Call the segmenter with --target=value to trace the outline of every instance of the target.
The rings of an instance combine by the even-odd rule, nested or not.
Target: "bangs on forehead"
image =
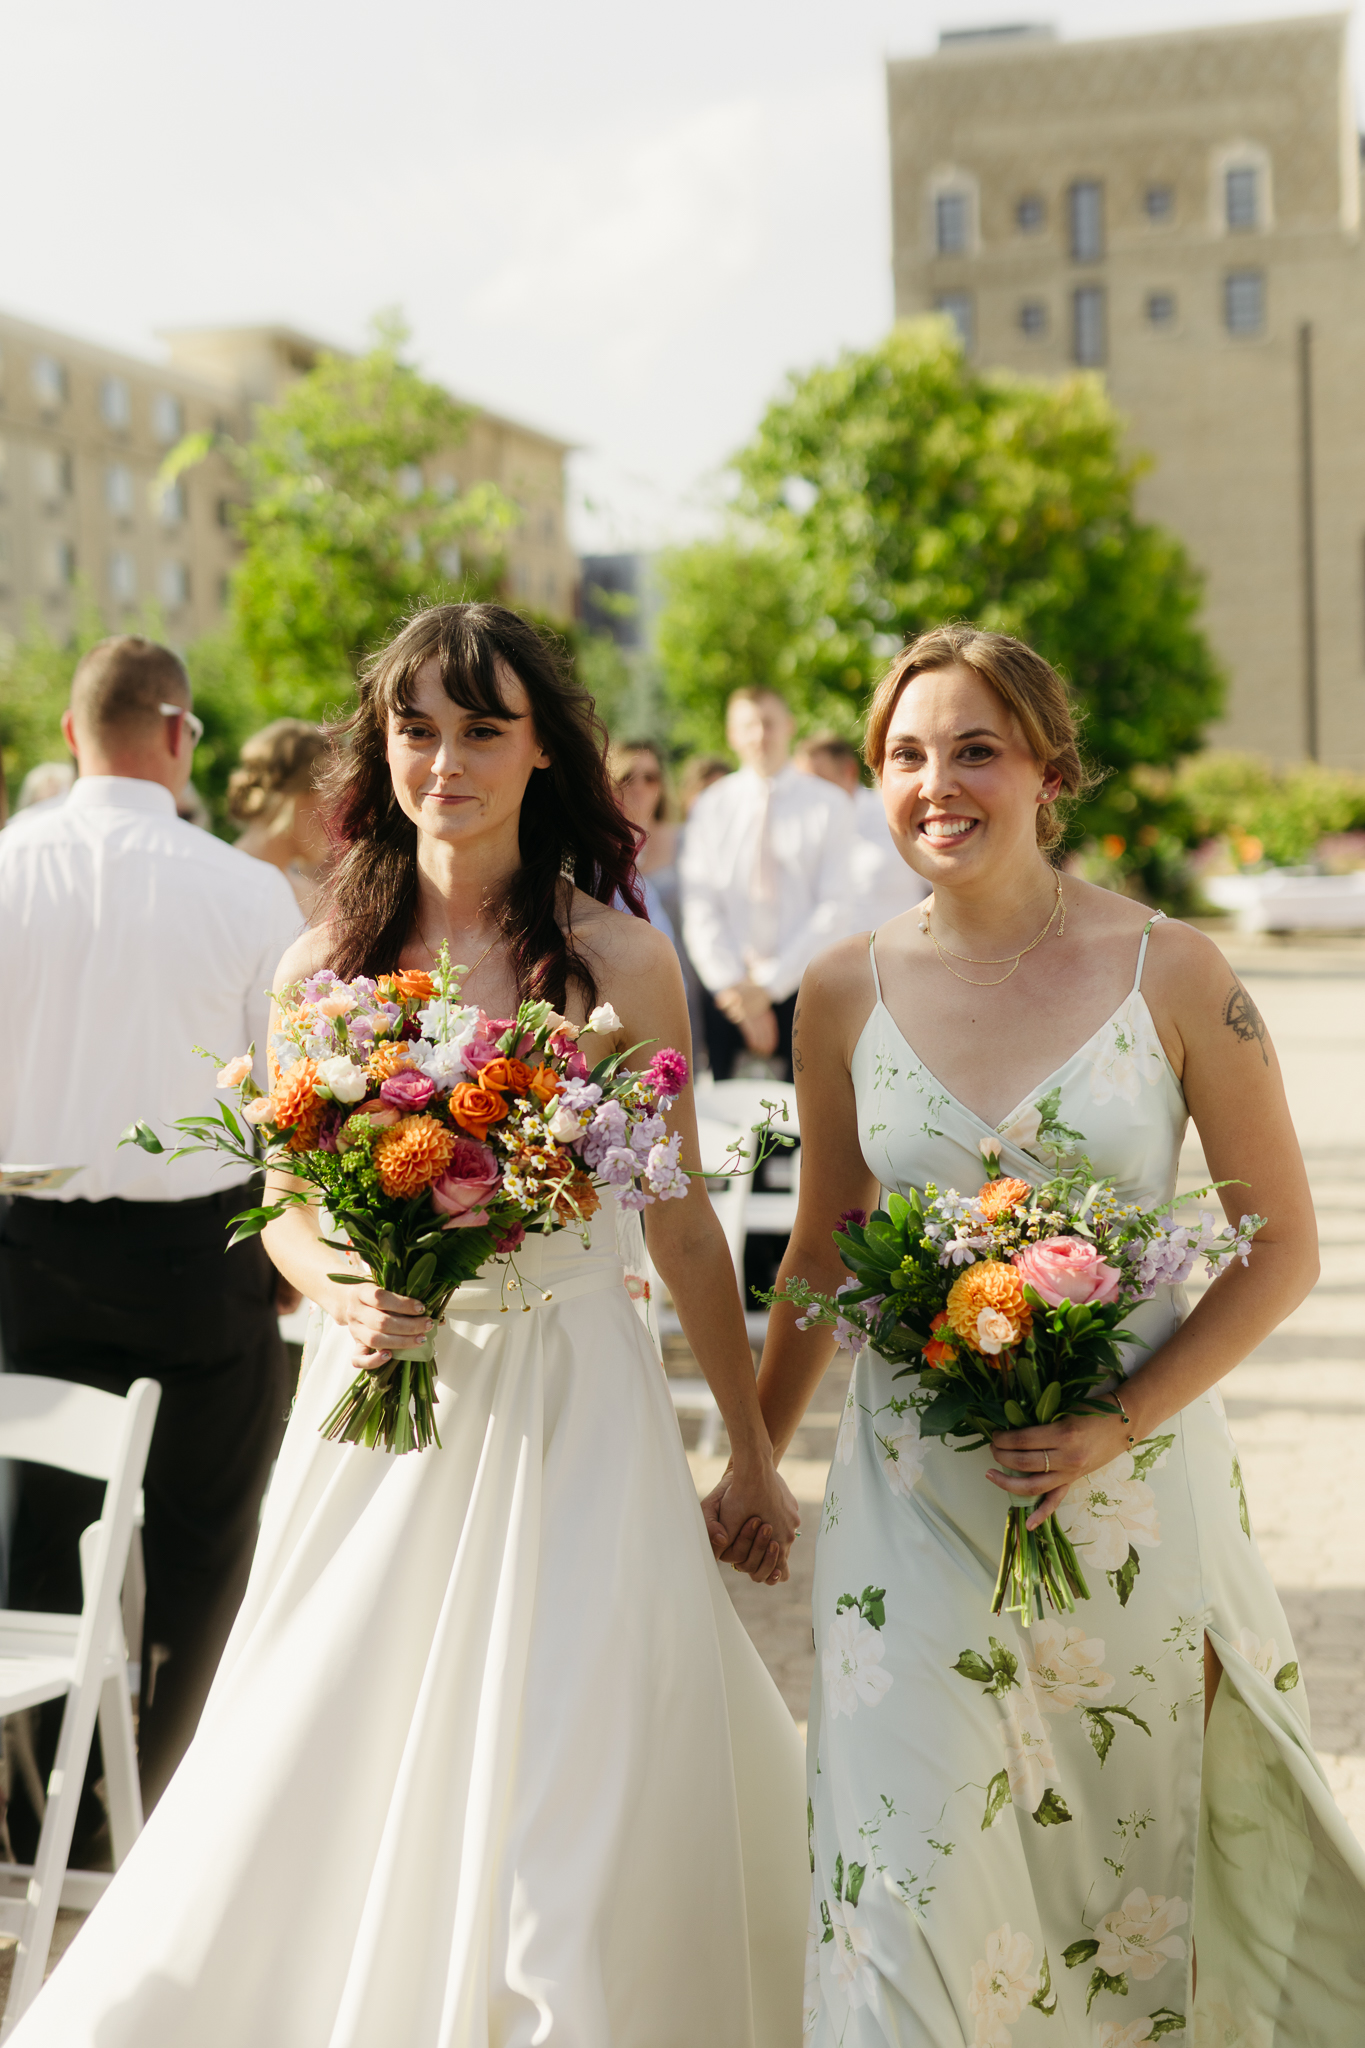
[[[414,647],[388,673],[377,677],[375,695],[386,714],[413,713],[416,709],[415,683],[419,671],[433,658],[438,664],[442,688],[449,699],[463,708],[510,721],[524,716],[508,705],[499,677],[499,653],[489,637],[481,633],[456,630],[443,632],[435,642]],[[503,657],[503,667],[510,668]]]

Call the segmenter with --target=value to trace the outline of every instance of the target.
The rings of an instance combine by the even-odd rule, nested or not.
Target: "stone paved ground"
[[[1262,1009],[1281,1059],[1291,1106],[1312,1181],[1322,1245],[1322,1280],[1304,1305],[1223,1384],[1229,1419],[1237,1437],[1256,1535],[1286,1607],[1304,1672],[1317,1743],[1331,1783],[1359,1836],[1365,1841],[1365,1484],[1365,1118],[1365,940],[1281,941],[1220,936],[1218,941]],[[806,1510],[807,1536],[797,1543],[792,1581],[772,1591],[725,1573],[735,1605],[798,1721],[806,1720],[814,1659],[809,1610],[814,1530],[847,1379],[837,1366],[827,1375],[784,1471]],[[1207,1178],[1196,1141],[1182,1158],[1181,1185],[1190,1190]],[[700,1490],[713,1482],[723,1460],[702,1461],[691,1455]],[[689,1359],[669,1357],[670,1369],[696,1371]]]

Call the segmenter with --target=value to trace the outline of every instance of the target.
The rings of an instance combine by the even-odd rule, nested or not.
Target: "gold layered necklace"
[[[1055,874],[1056,894],[1048,919],[1035,938],[1014,955],[982,960],[953,953],[941,944],[932,928],[931,913],[927,907],[920,912],[920,930],[929,936],[941,963],[952,974],[966,985],[978,988],[998,986],[1013,975],[1024,957],[1041,943],[1056,922],[1058,939],[1064,936],[1066,913],[1062,892],[1061,876]],[[1000,965],[1008,967],[1006,973],[982,984],[962,975],[949,962],[954,959],[973,965]]]

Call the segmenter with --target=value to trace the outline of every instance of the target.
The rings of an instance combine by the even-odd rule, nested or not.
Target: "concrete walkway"
[[[1229,1418],[1238,1441],[1255,1533],[1289,1615],[1310,1701],[1315,1737],[1329,1778],[1359,1837],[1365,1841],[1365,1460],[1365,940],[1283,940],[1218,937],[1266,1020],[1285,1072],[1288,1095],[1312,1183],[1322,1246],[1322,1277],[1311,1297],[1222,1385]],[[806,1720],[814,1658],[809,1604],[815,1528],[848,1375],[839,1362],[829,1371],[784,1469],[805,1510],[806,1535],[795,1545],[793,1579],[780,1589],[765,1589],[725,1572],[738,1611],[798,1721]],[[1182,1156],[1181,1186],[1192,1190],[1208,1178],[1196,1139]],[[700,1491],[715,1482],[724,1460],[692,1461]]]

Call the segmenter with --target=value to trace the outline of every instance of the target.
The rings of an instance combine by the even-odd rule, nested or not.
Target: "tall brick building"
[[[1365,256],[1361,236],[1361,152],[1350,98],[1344,13],[1069,45],[1034,27],[944,37],[936,55],[888,65],[897,315],[947,312],[978,364],[1055,378],[1079,368],[1100,372],[1152,467],[1139,488],[1142,512],[1178,532],[1207,577],[1205,625],[1232,681],[1222,742],[1288,760],[1310,754],[1331,765],[1365,768]]]

